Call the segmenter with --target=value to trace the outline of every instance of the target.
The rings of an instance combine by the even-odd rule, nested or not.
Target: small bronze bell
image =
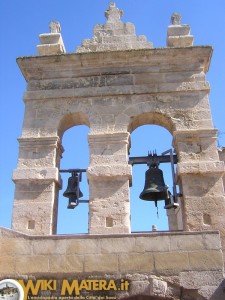
[[[79,198],[83,197],[83,193],[80,191],[79,186],[79,178],[78,174],[74,173],[76,174],[72,174],[72,175],[68,180],[68,184],[67,188],[63,194],[64,197],[70,198],[76,196],[78,198]]]

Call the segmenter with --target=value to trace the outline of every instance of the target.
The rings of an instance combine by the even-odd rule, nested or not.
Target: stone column
[[[94,234],[106,234],[129,233],[131,229],[130,222],[130,211],[129,188],[131,181],[131,167],[128,162],[129,133],[117,133],[107,134],[102,133],[102,134],[89,134],[90,156],[90,164],[88,170],[88,177],[90,190],[89,233]]]
[[[223,147],[218,150],[220,160],[224,162],[225,165],[225,147]],[[225,194],[225,176],[224,174],[223,178],[224,192]]]
[[[175,209],[167,209],[167,213],[169,229],[171,231],[183,230],[184,226],[183,225],[183,206],[182,197],[178,197],[178,201],[179,207],[178,207]]]
[[[19,138],[20,147],[18,165],[13,174],[13,180],[15,183],[15,192],[13,212],[12,223],[12,229],[25,233],[35,235],[47,235],[56,233],[57,225],[58,192],[61,187],[61,180],[58,167],[63,149],[58,137],[41,137],[37,138]]]
[[[219,160],[217,147],[216,143],[217,139],[217,130],[213,129],[200,129],[198,130],[187,130],[175,132],[175,137],[174,142],[178,157],[179,162],[177,167],[178,179],[182,189],[183,197],[183,207],[184,229],[189,231],[214,230],[220,230],[223,250],[225,251],[225,221],[224,217],[225,209],[225,201],[222,177],[224,173],[224,163]]]

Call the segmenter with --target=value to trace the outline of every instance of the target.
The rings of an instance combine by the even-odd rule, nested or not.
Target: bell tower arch
[[[38,48],[39,56],[17,58],[17,62],[27,82],[27,89],[24,95],[24,101],[26,107],[22,135],[19,139],[20,149],[18,165],[12,176],[16,186],[13,213],[13,230],[36,235],[48,235],[56,232],[58,191],[61,187],[61,180],[59,170],[62,151],[61,138],[64,131],[74,125],[85,124],[91,128],[88,138],[90,150],[90,163],[87,171],[90,191],[89,216],[89,234],[113,234],[130,233],[130,218],[129,187],[132,183],[132,169],[128,162],[128,152],[130,145],[130,133],[139,126],[146,124],[158,124],[168,129],[171,133],[178,158],[177,173],[177,180],[182,189],[182,217],[185,231],[220,230],[223,246],[225,250],[224,214],[225,210],[224,190],[222,178],[224,171],[224,163],[219,160],[216,143],[217,131],[213,126],[209,102],[209,84],[206,79],[212,53],[212,48],[208,46],[193,46],[193,37],[190,33],[190,26],[180,24],[180,16],[174,13],[167,34],[167,48],[153,48],[153,44],[147,41],[145,36],[137,36],[132,22],[124,24],[121,20],[122,12],[112,2],[105,14],[107,19],[105,25],[96,25],[93,38],[84,40],[81,46],[77,48],[76,53],[66,54],[60,31],[60,25],[53,26],[50,33],[40,35],[41,44]]]

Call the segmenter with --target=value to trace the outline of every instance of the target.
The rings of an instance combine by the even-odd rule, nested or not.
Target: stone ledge
[[[43,180],[55,181],[56,182],[61,184],[61,180],[58,168],[44,168],[46,169],[40,168],[39,169],[37,168],[33,169],[29,168],[19,169],[14,170],[13,174],[13,178],[12,178],[14,182],[21,181]]]
[[[93,144],[92,143],[95,145],[97,143],[108,143],[106,144],[112,143],[112,144],[116,143],[120,143],[125,142],[123,143],[129,144],[130,140],[130,133],[128,132],[115,132],[111,133],[106,133],[98,134],[100,133],[92,134],[88,134],[88,140],[89,144]]]
[[[158,232],[146,231],[134,232],[130,233],[116,234],[110,235],[112,234],[66,234],[48,235],[42,236],[44,235],[30,235],[10,229],[11,228],[0,227],[0,239],[6,237],[10,238],[14,238],[18,237],[23,238],[34,240],[59,240],[82,239],[97,239],[118,238],[131,237],[129,238],[137,237],[135,238],[144,237],[151,237],[162,236],[160,237],[167,236],[201,236],[201,235],[214,237],[219,240],[220,235],[218,230],[207,230],[199,232],[200,231],[181,231],[183,230],[175,231],[156,231]]]
[[[136,65],[141,66],[146,66],[146,61],[150,67],[158,64],[163,66],[163,64],[174,62],[185,71],[187,67],[193,66],[194,67],[190,70],[203,68],[205,74],[208,70],[212,52],[212,46],[193,46],[195,47],[167,48],[141,49],[141,50],[114,51],[86,53],[79,54],[75,53],[56,55],[21,57],[17,58],[17,62],[23,74],[27,81],[39,79],[40,80],[49,78],[50,74],[49,69],[56,71],[55,77],[60,78],[65,78],[77,76],[77,75],[82,73],[86,68],[92,68],[91,74],[96,73],[96,68],[98,68],[101,73],[101,68],[112,67],[110,68],[123,66],[125,70],[129,65],[133,67]],[[39,72],[34,72],[36,66]],[[126,65],[124,67],[124,61],[126,61]],[[57,65],[54,63],[57,59]],[[104,60],[104,67],[102,63]],[[69,71],[70,76],[67,75]]]
[[[91,164],[88,168],[87,173],[88,178],[91,178],[97,180],[102,180],[103,178],[106,180],[120,180],[127,177],[130,180],[132,180],[132,167],[129,165],[125,165],[115,164],[113,165],[101,165],[91,166]]]
[[[186,140],[188,140],[192,141],[196,139],[215,139],[216,141],[217,137],[218,129],[210,128],[201,128],[203,129],[195,128],[197,129],[180,130],[174,131],[173,136],[174,134],[175,143],[178,142],[182,142],[182,141],[186,142]]]
[[[20,144],[20,147],[23,148],[30,148],[35,147],[35,148],[49,147],[60,148],[61,152],[64,152],[64,149],[62,145],[61,146],[61,141],[59,137],[57,136],[50,136],[48,137],[21,137],[17,139]]]
[[[193,82],[158,84],[153,84],[131,85],[126,85],[118,87],[119,86],[97,87],[92,87],[90,95],[90,88],[81,88],[65,89],[51,90],[33,91],[29,91],[25,92],[23,100],[26,102],[30,100],[41,100],[43,101],[47,99],[64,99],[71,98],[75,99],[89,97],[87,98],[96,97],[110,96],[121,95],[135,95],[147,94],[170,93],[178,93],[186,91],[187,92],[205,91],[209,92],[210,88],[209,83],[205,81],[201,81],[197,82]]]
[[[197,162],[190,162],[184,163],[182,162],[178,163],[177,167],[177,171],[179,175],[190,174],[209,174],[207,175],[214,174],[223,175],[225,171],[225,167],[223,162],[219,161],[215,161],[211,162],[207,161],[201,161]]]

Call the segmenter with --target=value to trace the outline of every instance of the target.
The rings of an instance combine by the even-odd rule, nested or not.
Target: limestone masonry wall
[[[139,233],[126,235],[102,236],[94,235],[58,236],[29,236],[5,229],[1,229],[0,240],[1,244],[0,273],[1,278],[26,278],[47,278],[52,276],[57,279],[70,278],[88,278],[94,275],[105,279],[109,274],[115,278],[125,277],[131,280],[133,287],[129,291],[130,295],[141,293],[149,294],[146,288],[150,283],[148,277],[163,281],[166,285],[164,296],[174,292],[179,286],[187,290],[193,290],[198,291],[199,295],[213,294],[223,280],[223,261],[219,232],[194,232],[190,233],[176,232]],[[142,275],[142,284],[136,279]]]

